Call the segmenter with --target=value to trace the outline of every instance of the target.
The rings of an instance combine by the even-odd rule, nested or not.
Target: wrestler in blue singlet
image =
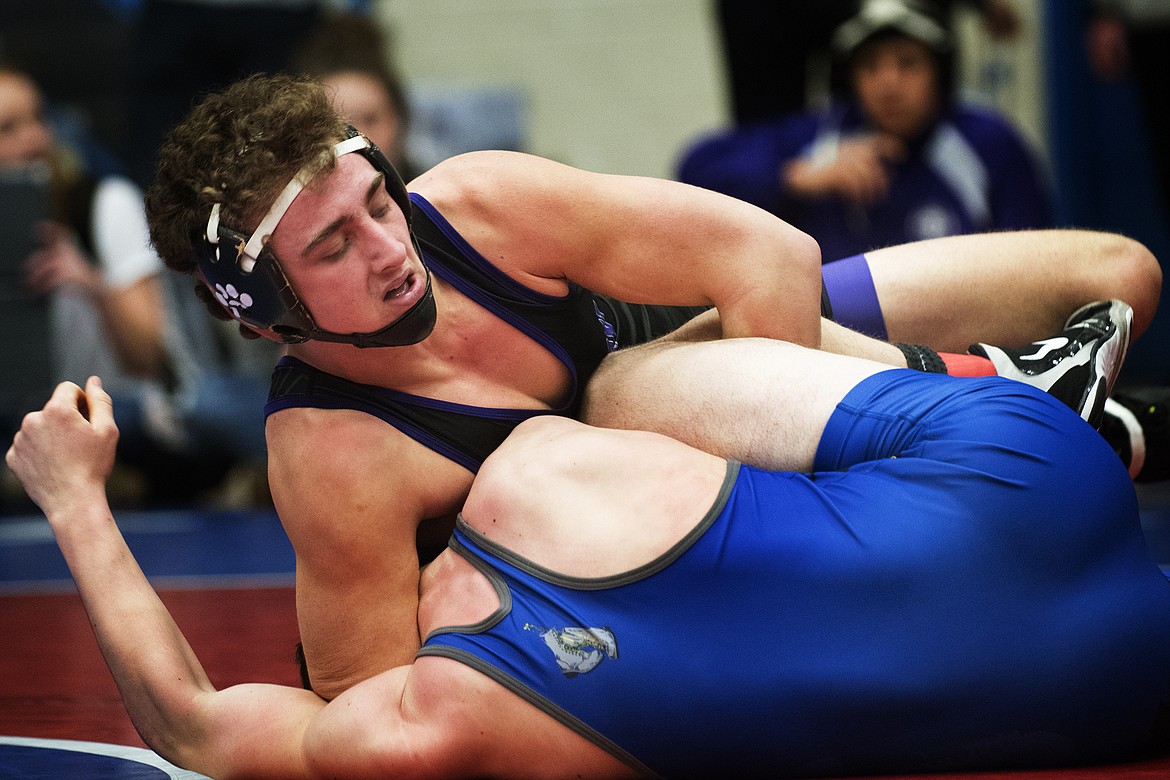
[[[1108,445],[1067,407],[1033,388],[998,378],[962,379],[893,369],[863,380],[838,407],[824,431],[813,474],[772,473],[730,463],[724,490],[704,520],[662,559],[621,576],[595,579],[566,578],[500,548],[462,521],[450,546],[490,578],[501,597],[501,609],[483,624],[432,631],[419,654],[451,657],[478,669],[633,766],[668,777],[763,776],[919,771],[1063,764],[1126,756],[1147,738],[1161,703],[1170,700],[1170,585],[1145,548],[1132,481]]]

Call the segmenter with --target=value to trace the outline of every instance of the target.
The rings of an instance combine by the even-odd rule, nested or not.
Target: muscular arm
[[[820,254],[815,240],[758,207],[696,187],[656,179],[591,173],[522,154],[492,152],[466,155],[447,161],[415,181],[411,186],[433,202],[478,250],[507,272],[538,289],[556,293],[565,279],[628,302],[717,306],[725,336],[767,336],[814,346],[819,343]]]
[[[402,707],[410,701],[411,667],[392,669],[345,695],[345,700],[329,705],[311,692],[275,685],[246,684],[216,691],[181,632],[139,568],[112,517],[103,488],[112,467],[117,436],[109,397],[92,380],[85,392],[72,383],[61,384],[43,411],[28,416],[5,459],[31,496],[44,511],[76,583],[100,647],[120,691],[128,713],[146,744],[177,765],[215,777],[288,778],[332,776],[361,777],[415,777],[441,773],[446,744],[434,719],[405,717]]]
[[[222,704],[229,702],[228,711],[246,710],[251,693],[246,688],[218,697],[196,657],[137,565],[111,516],[103,488],[112,466],[117,435],[108,394],[92,383],[88,388],[88,399],[76,385],[62,384],[43,411],[28,416],[7,455],[7,463],[45,513],[76,582],[102,652],[117,683],[129,715],[145,742],[169,760],[210,773],[222,772],[235,761],[233,753],[253,751],[245,743],[255,741],[287,777],[305,774],[289,741],[295,739],[295,722],[322,707],[321,701],[309,693],[291,690],[286,705],[268,720],[244,717],[225,722]],[[249,725],[277,727],[257,734]],[[79,407],[90,415],[89,421],[79,411]]]
[[[419,645],[417,626],[418,576],[416,530],[422,519],[451,510],[445,503],[465,492],[471,476],[448,461],[434,462],[437,458],[370,415],[345,410],[289,409],[272,416],[268,423],[270,482],[275,504],[297,556],[297,604],[299,625],[313,689],[327,699],[381,671],[410,662]]]

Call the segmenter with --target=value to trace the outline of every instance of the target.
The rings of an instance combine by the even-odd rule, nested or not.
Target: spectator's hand
[[[43,222],[37,227],[41,246],[27,257],[25,265],[25,282],[32,292],[39,295],[61,288],[74,288],[88,295],[100,295],[102,280],[99,272],[87,259],[72,239],[68,230],[61,225],[51,222]]]
[[[20,481],[29,497],[43,510],[50,521],[71,516],[71,509],[104,494],[105,483],[113,469],[118,432],[113,419],[112,402],[96,377],[91,377],[84,390],[70,382],[60,383],[43,410],[27,414],[6,455],[6,463]]]
[[[876,134],[868,136],[844,140],[839,145],[836,156],[832,161],[822,164],[806,160],[794,161],[785,168],[783,175],[789,190],[803,197],[816,197],[835,196],[863,205],[881,201],[889,190],[889,165],[903,159],[906,153],[904,144],[892,135]]]
[[[1107,81],[1115,81],[1125,76],[1129,69],[1129,53],[1126,30],[1122,21],[1114,16],[1102,15],[1093,19],[1089,24],[1086,34],[1086,52],[1090,66],[1095,74],[1100,78]]]

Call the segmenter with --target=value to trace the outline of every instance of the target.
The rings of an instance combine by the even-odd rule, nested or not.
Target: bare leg
[[[1135,309],[1131,335],[1134,339],[1150,324],[1158,305],[1162,272],[1156,259],[1142,244],[1122,236],[1091,231],[1053,230],[994,233],[936,239],[877,250],[866,255],[890,341],[924,344],[942,352],[964,353],[975,342],[1017,346],[1048,337],[1062,330],[1068,315],[1087,302],[1112,298],[1123,300]],[[863,358],[905,368],[905,355],[887,342],[878,341],[823,319],[820,350]],[[717,316],[711,311],[664,339],[668,341],[699,341],[721,338]]]
[[[868,359],[898,367],[907,367],[906,357],[899,349],[888,342],[880,341],[847,328],[829,320],[822,319],[821,349],[828,352]],[[916,343],[930,343],[924,340]]]
[[[1019,345],[1047,337],[1061,330],[1068,315],[1089,301],[1117,298],[1134,308],[1133,333],[1135,337],[1149,325],[1158,306],[1162,272],[1156,259],[1142,244],[1118,235],[1087,231],[1057,230],[996,233],[943,238],[882,249],[866,254],[891,341],[926,344],[940,351],[963,352],[974,342]]]
[[[590,382],[586,395],[581,420],[600,427],[647,430],[670,436],[707,452],[773,470],[809,470],[825,424],[840,400],[861,379],[891,367],[885,364],[808,349],[769,339],[734,339],[691,343],[661,340],[610,355]]]
[[[890,343],[877,340],[822,318],[821,342],[819,347],[822,351],[876,361],[895,367],[907,367],[905,355]],[[675,331],[662,337],[657,341],[673,343],[711,341],[723,338],[717,311],[709,310],[686,323]],[[607,363],[612,360],[611,356],[606,359]]]
[[[923,344],[942,352],[964,353],[973,342],[1018,346],[1051,336],[1063,329],[1067,316],[1090,301],[1117,298],[1134,308],[1132,335],[1135,339],[1151,322],[1158,306],[1162,274],[1156,258],[1140,243],[1119,235],[1089,231],[1051,230],[992,233],[935,239],[876,250],[866,255],[890,341]],[[823,320],[820,349],[905,367],[905,358],[898,348]],[[699,340],[721,337],[713,314],[690,323],[668,339]]]

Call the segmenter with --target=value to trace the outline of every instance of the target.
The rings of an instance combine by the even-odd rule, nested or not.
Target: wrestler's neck
[[[360,382],[415,393],[441,379],[449,365],[468,363],[468,349],[460,347],[465,340],[461,325],[476,317],[468,299],[436,277],[432,281],[437,313],[434,328],[426,338],[416,344],[398,347],[359,348],[352,345],[313,340],[288,346],[288,354],[330,373]]]
[[[561,403],[571,384],[571,375],[558,358],[528,336],[438,279],[433,282],[437,314],[435,326],[429,337],[411,346],[360,349],[351,345],[314,341],[289,346],[288,353],[326,372],[355,381],[420,396],[459,403],[506,408],[548,408]],[[517,372],[517,365],[527,370]]]

